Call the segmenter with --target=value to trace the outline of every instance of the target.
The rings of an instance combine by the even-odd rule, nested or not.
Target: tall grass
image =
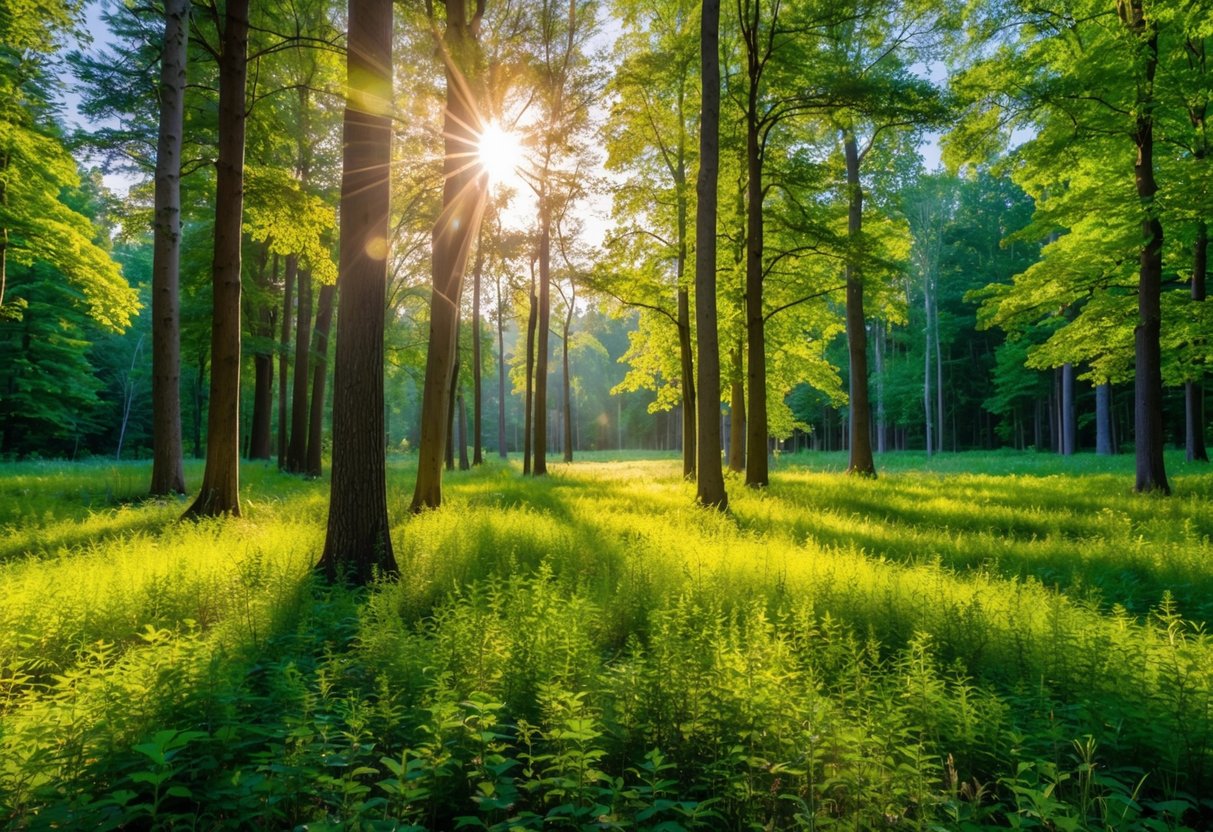
[[[147,472],[135,465],[11,466],[0,477],[0,808],[15,828],[225,828],[756,829],[1201,828],[1213,814],[1213,654],[1204,632],[1213,584],[1209,539],[1211,475],[1177,465],[1176,497],[1165,500],[1129,494],[1122,460],[1000,454],[918,459],[886,455],[878,481],[848,478],[832,454],[780,458],[771,488],[755,493],[732,481],[729,516],[700,511],[673,460],[648,459],[556,465],[547,479],[529,480],[502,464],[450,475],[444,509],[408,518],[409,464],[395,462],[388,487],[401,579],[358,592],[316,585],[309,570],[323,541],[326,486],[250,465],[243,472],[246,519],[179,525],[179,503],[134,502]]]

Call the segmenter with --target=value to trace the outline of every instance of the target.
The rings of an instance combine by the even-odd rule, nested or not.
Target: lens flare
[[[489,122],[481,133],[478,145],[478,161],[493,184],[518,180],[518,172],[523,162],[523,149],[518,135],[503,128],[495,122]]]

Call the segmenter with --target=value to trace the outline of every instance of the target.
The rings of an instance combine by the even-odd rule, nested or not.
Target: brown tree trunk
[[[333,311],[336,286],[327,284],[321,287],[318,310],[315,325],[313,351],[314,361],[305,472],[308,476],[319,477],[322,472],[323,442],[323,423],[327,366],[327,346]]]
[[[1072,455],[1076,452],[1077,428],[1074,394],[1075,376],[1073,364],[1068,362],[1061,367],[1061,432],[1062,444],[1061,451],[1063,455],[1068,456]]]
[[[446,416],[447,420],[446,441],[444,453],[444,466],[446,471],[453,471],[455,467],[455,431],[454,431],[459,380],[460,358],[459,329],[457,324],[455,355],[451,368],[451,376],[448,388],[449,395]]]
[[[574,461],[573,452],[572,420],[569,351],[569,341],[574,310],[574,304],[570,301],[566,314],[564,322],[562,344],[562,396],[563,428],[562,432],[563,454],[563,462],[570,463]]]
[[[270,458],[271,435],[271,421],[273,401],[273,356],[269,346],[274,334],[274,310],[266,304],[256,311],[258,319],[253,331],[259,342],[253,355],[254,371],[254,388],[248,454],[250,460]],[[270,260],[269,247],[266,243],[262,248],[257,271],[257,286],[267,294],[274,275],[266,275]]]
[[[1135,437],[1136,491],[1170,493],[1163,456],[1163,427],[1160,328],[1163,231],[1154,197],[1158,189],[1155,178],[1153,157],[1154,135],[1152,88],[1158,62],[1158,37],[1156,23],[1146,24],[1142,0],[1131,0],[1121,8],[1126,22],[1145,48],[1144,83],[1140,88],[1134,139],[1138,150],[1135,165],[1135,185],[1145,217],[1142,222],[1143,246],[1140,256],[1138,303],[1138,322],[1135,329]]]
[[[737,347],[729,351],[733,366],[730,375],[730,433],[728,469],[739,474],[745,470],[746,417],[743,357],[743,341],[739,339]]]
[[[470,469],[470,465],[467,450],[467,422],[466,415],[465,398],[463,394],[459,393],[457,397],[457,408],[458,428],[457,432],[459,447],[459,470],[465,471]]]
[[[306,468],[306,449],[308,425],[308,376],[310,368],[310,346],[313,289],[310,269],[302,268],[298,270],[298,306],[293,375],[290,442],[288,446],[286,470],[292,473],[303,473]]]
[[[524,403],[524,441],[523,474],[531,473],[534,411],[533,403],[534,347],[537,318],[537,300],[533,287],[529,297],[529,306],[527,327],[526,354],[526,373]]]
[[[483,465],[482,435],[482,411],[481,324],[480,305],[483,264],[484,260],[483,253],[484,240],[482,234],[480,243],[477,248],[477,255],[473,271],[472,349],[473,409],[473,450],[472,465]]]
[[[180,197],[180,177],[190,0],[165,0],[165,26],[159,94],[160,112],[155,178],[152,283],[152,360],[153,460],[150,495],[185,494],[180,385],[180,312],[179,291],[181,218]],[[3,254],[8,235],[6,229],[0,244],[0,306],[3,302],[5,262]]]
[[[506,433],[506,377],[504,355],[504,304],[501,293],[500,278],[496,282],[497,295],[498,377],[499,398],[498,405],[498,453],[501,460],[508,460],[508,455]]]
[[[860,255],[859,248],[862,229],[862,214],[863,192],[860,180],[860,159],[855,137],[849,130],[844,138],[847,183],[849,192],[848,235],[850,246],[846,267],[846,301],[845,318],[849,360],[850,428],[848,473],[871,477],[876,476],[871,444],[871,415],[869,402],[866,324],[863,303],[863,282],[859,265]]]
[[[1209,462],[1205,439],[1205,415],[1203,378],[1185,383],[1185,446],[1187,461]],[[1197,226],[1197,233],[1194,251],[1191,296],[1194,302],[1204,302],[1206,298],[1206,279],[1208,268],[1208,227],[1206,222],[1200,221]]]
[[[682,381],[682,446],[683,478],[694,479],[696,475],[697,458],[696,443],[696,410],[697,406],[695,377],[694,346],[692,342],[690,300],[690,294],[687,288],[681,287],[677,294],[677,326],[679,343],[680,370]],[[680,256],[679,271],[683,268],[681,264],[685,257]]]
[[[719,0],[704,0],[701,16],[701,44],[700,48],[702,91],[699,170],[697,184],[695,283],[696,309],[696,346],[698,354],[697,400],[684,398],[684,450],[689,443],[695,447],[698,503],[724,511],[728,504],[721,467],[720,408],[720,376],[716,300],[716,214],[718,189],[719,139]],[[679,311],[682,318],[683,292],[679,299]],[[689,380],[689,367],[684,363],[683,372]],[[697,427],[698,445],[694,446]],[[689,424],[686,413],[692,411]]]
[[[443,127],[444,142],[442,211],[432,231],[432,289],[430,309],[430,327],[422,401],[417,479],[411,508],[413,512],[440,507],[444,451],[447,439],[447,414],[452,362],[455,357],[459,301],[470,245],[478,234],[485,202],[485,174],[480,167],[467,162],[477,156],[475,84],[479,50],[477,35],[484,8],[481,2],[470,16],[466,0],[446,0],[446,25],[443,54],[446,61],[446,105]]]
[[[538,321],[536,339],[536,367],[534,387],[533,452],[534,456],[531,472],[534,476],[546,475],[547,427],[547,383],[549,352],[550,312],[550,247],[551,208],[546,197],[540,197],[539,275]]]
[[[746,486],[763,487],[769,484],[766,358],[765,353],[765,324],[763,308],[763,201],[761,149],[758,128],[754,115],[757,108],[757,82],[751,84],[750,115],[747,120],[747,207],[746,284],[747,387],[749,399],[747,405]]]
[[[344,116],[339,272],[338,327],[335,352],[332,479],[325,547],[317,567],[330,583],[341,579],[365,584],[377,573],[390,576],[397,572],[387,515],[384,427],[383,349],[390,205],[392,66],[392,0],[350,0],[347,60],[347,98]]]
[[[210,398],[208,416],[206,464],[200,493],[184,516],[239,515],[239,412],[241,345],[241,260],[247,57],[249,0],[231,0],[226,4],[219,67],[219,124],[212,282],[212,326]]]
[[[279,341],[278,375],[279,373],[278,394],[277,448],[279,469],[286,470],[289,431],[288,430],[288,371],[290,359],[290,339],[292,332],[294,305],[294,286],[297,276],[297,256],[287,255],[285,263],[283,315]],[[277,272],[277,255],[275,255],[275,275]]]

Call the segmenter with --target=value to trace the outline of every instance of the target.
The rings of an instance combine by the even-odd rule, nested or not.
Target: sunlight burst
[[[519,170],[524,160],[524,151],[518,135],[504,128],[496,122],[489,122],[481,133],[478,148],[479,162],[488,175],[492,184],[515,182],[519,179]]]

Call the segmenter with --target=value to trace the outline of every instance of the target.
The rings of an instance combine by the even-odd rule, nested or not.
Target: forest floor
[[[1132,459],[1004,453],[881,456],[877,481],[846,477],[842,455],[808,454],[777,460],[770,489],[754,493],[732,478],[727,516],[692,507],[693,491],[670,456],[555,464],[545,480],[523,479],[515,462],[448,474],[444,509],[409,517],[413,471],[407,459],[389,464],[389,508],[402,579],[357,591],[327,588],[310,574],[323,542],[328,484],[291,477],[259,462],[242,468],[243,519],[177,523],[185,502],[139,500],[150,473],[147,463],[29,463],[0,465],[0,818],[14,828],[601,829],[1196,829],[1213,825],[1213,646],[1204,632],[1213,615],[1213,472],[1169,456],[1174,497],[1132,495]]]

